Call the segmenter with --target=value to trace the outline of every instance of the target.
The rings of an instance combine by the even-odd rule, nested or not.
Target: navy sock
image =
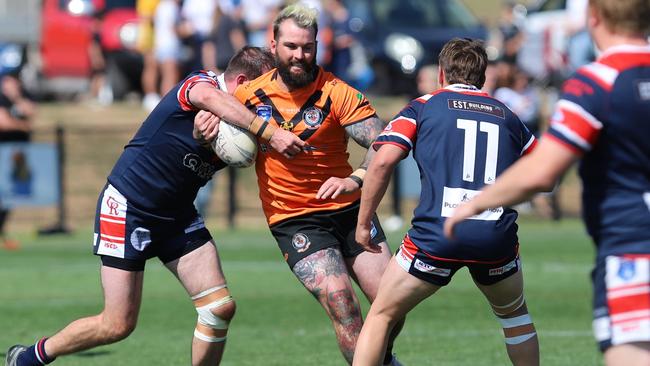
[[[51,358],[46,354],[44,345],[47,338],[43,338],[35,344],[31,346],[24,352],[18,357],[17,364],[19,366],[40,366],[48,364],[54,361],[55,358]]]

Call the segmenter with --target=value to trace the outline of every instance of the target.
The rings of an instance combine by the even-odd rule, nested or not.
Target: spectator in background
[[[161,0],[156,8],[154,16],[154,53],[157,67],[160,77],[160,84],[157,95],[164,95],[180,80],[179,62],[181,51],[181,44],[176,29],[179,20],[180,12],[180,0]],[[145,108],[152,110],[157,105],[160,98],[153,103],[154,100],[149,101]]]
[[[25,142],[29,141],[32,127],[32,120],[36,111],[35,105],[25,94],[18,78],[12,75],[4,75],[0,77],[0,143],[9,142]],[[4,231],[4,226],[11,210],[3,206],[0,200],[0,240],[3,248],[10,250],[18,249],[19,243],[15,240],[8,238]]]
[[[500,34],[502,39],[502,49],[500,61],[510,64],[515,64],[519,50],[524,40],[523,34],[516,21],[514,9],[517,4],[513,0],[508,0],[503,3],[498,28]]]
[[[494,97],[503,103],[514,112],[534,136],[538,136],[540,128],[539,124],[540,120],[540,97],[536,89],[530,86],[528,75],[516,66],[509,68],[508,73],[494,92]]]
[[[278,8],[283,4],[283,0],[242,0],[243,20],[247,31],[248,39],[248,44],[252,46],[263,47],[268,47],[270,42],[268,30],[273,18],[276,13]]]
[[[424,95],[432,92],[438,88],[438,66],[434,64],[426,65],[420,68],[416,77],[417,92],[418,96]]]
[[[568,39],[568,48],[567,53],[568,69],[565,75],[569,75],[574,72],[580,67],[594,60],[595,56],[594,48],[592,40],[586,26],[586,19],[588,0],[567,0],[567,16],[565,28]]]
[[[157,91],[158,69],[153,49],[154,45],[154,37],[153,20],[159,0],[137,0],[136,5],[136,9],[139,19],[138,39],[137,46],[139,51],[143,57],[143,69],[141,78],[141,82],[143,93],[143,99],[142,104],[145,109],[149,111],[153,110],[160,100],[160,96]]]
[[[229,60],[234,55],[235,51],[243,47],[247,43],[244,23],[242,20],[242,6],[240,0],[222,0],[216,8],[214,13],[213,28],[205,44],[206,60],[205,69],[215,69],[220,71],[225,70]]]
[[[365,56],[365,51],[360,43],[356,38],[350,26],[350,14],[342,0],[325,0],[325,9],[328,15],[330,22],[330,27],[333,39],[331,43],[331,60],[327,68],[331,72],[341,78],[355,88],[362,91],[366,90],[372,82],[374,75]],[[318,33],[321,34],[320,28]]]
[[[206,42],[214,28],[214,15],[217,8],[217,0],[183,0],[180,11],[180,20],[177,29],[182,42],[190,49],[190,57],[183,62],[184,71],[206,69],[213,55],[206,52]]]
[[[92,38],[88,48],[88,52],[90,63],[91,72],[90,79],[90,94],[93,99],[101,105],[108,105],[112,103],[113,99],[112,91],[106,80],[106,62],[104,52],[101,45],[101,34],[100,34],[104,13],[102,10],[93,14],[92,25]]]

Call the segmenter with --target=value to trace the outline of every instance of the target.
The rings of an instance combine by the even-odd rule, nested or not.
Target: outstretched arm
[[[360,207],[355,236],[355,240],[367,251],[380,253],[381,250],[379,246],[370,243],[371,220],[379,204],[385,193],[392,174],[399,161],[406,157],[407,153],[405,150],[395,145],[386,144],[380,147],[374,156],[368,168],[368,173],[364,183],[364,189],[362,190]]]
[[[290,158],[302,151],[305,143],[293,133],[273,126],[264,121],[250,111],[232,95],[217,89],[209,83],[197,83],[189,90],[189,100],[192,105],[199,109],[208,111],[220,118],[211,120],[215,125],[221,119],[248,130],[265,140],[268,140],[271,146],[286,157]],[[195,122],[195,128],[200,130],[195,132],[195,136],[199,132],[203,133],[204,138],[209,135],[209,131],[214,131],[214,126],[208,123],[203,125],[204,131]]]
[[[543,138],[532,153],[522,158],[509,168],[491,185],[485,187],[484,191],[470,201],[456,208],[452,217],[447,218],[444,225],[444,232],[447,237],[452,238],[455,225],[463,220],[480,213],[489,208],[511,205],[525,201],[535,193],[552,189],[559,177],[580,157],[560,143],[550,138]]]
[[[350,193],[362,187],[367,168],[375,153],[370,147],[375,138],[382,132],[386,124],[375,115],[366,119],[345,127],[346,133],[356,141],[361,146],[368,150],[364,159],[360,166],[348,177],[344,178],[336,177],[332,177],[323,183],[318,192],[316,198],[319,199],[335,198],[342,193]]]

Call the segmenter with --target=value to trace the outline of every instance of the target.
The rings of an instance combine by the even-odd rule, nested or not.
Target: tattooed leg
[[[310,255],[297,263],[293,269],[294,274],[323,307],[331,320],[335,331],[339,347],[346,361],[351,365],[354,353],[354,349],[362,326],[362,320],[359,302],[353,289],[351,281],[346,268],[345,262],[339,250],[335,248],[326,248]]]

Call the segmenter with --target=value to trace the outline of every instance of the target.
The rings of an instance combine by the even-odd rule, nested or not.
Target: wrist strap
[[[366,169],[360,168],[356,170],[348,177],[351,179],[356,182],[359,186],[360,189],[363,185],[363,181],[366,173]]]
[[[268,141],[270,140],[277,127],[270,124],[259,116],[255,116],[249,125],[248,130],[257,136],[264,139]]]

